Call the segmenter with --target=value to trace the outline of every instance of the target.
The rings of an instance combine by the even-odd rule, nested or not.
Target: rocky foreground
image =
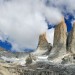
[[[4,64],[0,63],[0,75],[75,75],[75,64],[70,64],[66,65],[62,64],[57,65],[59,64],[53,64],[49,62],[37,62],[37,64],[32,65],[32,64],[28,66],[24,66],[12,64],[8,64],[6,63]]]
[[[67,33],[67,29],[66,25],[64,21],[64,18],[55,28],[54,39],[53,48],[52,45],[49,43],[48,42],[46,38],[46,33],[45,33],[41,35],[40,34],[38,46],[36,51],[35,52],[27,53],[21,53],[23,52],[19,53],[19,52],[14,54],[10,52],[6,51],[1,48],[0,51],[0,75],[75,75],[75,23],[74,23],[72,31],[69,33]]]

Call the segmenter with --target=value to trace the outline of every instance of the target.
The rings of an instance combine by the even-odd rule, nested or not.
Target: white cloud
[[[44,12],[44,16],[45,16],[48,22],[50,22],[50,24],[56,24],[57,26],[58,22],[59,24],[62,18],[59,16],[62,16],[60,12],[57,8],[49,7],[51,8],[48,7],[44,10],[46,11],[42,11]]]
[[[48,0],[49,2],[50,7],[51,6],[55,6],[57,8],[61,11],[66,13],[70,13],[74,15],[75,13],[75,0]],[[66,11],[65,9],[66,6]]]
[[[53,46],[54,34],[54,28],[50,29],[46,32],[46,35],[48,42],[52,44]]]
[[[34,50],[37,46],[39,35],[47,31],[47,24],[45,20],[47,19],[50,23],[55,24],[59,23],[61,19],[62,14],[61,13],[58,9],[50,7],[50,8],[45,5],[43,0],[8,0],[10,1],[1,2],[0,5],[0,30],[5,36],[6,34],[5,38],[7,35],[9,39],[8,40],[12,45],[13,46],[12,50],[14,50],[21,51],[25,49],[23,48],[32,48],[30,49],[34,48]]]

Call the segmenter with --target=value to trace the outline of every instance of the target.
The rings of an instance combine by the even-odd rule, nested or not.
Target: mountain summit
[[[44,50],[51,50],[52,46],[50,42],[49,44],[46,37],[46,33],[43,34],[42,33],[39,37],[39,40],[37,49]]]
[[[57,26],[56,24],[54,35],[54,39],[53,48],[50,53],[49,58],[52,59],[56,58],[60,56],[64,56],[62,55],[66,54],[66,46],[67,32],[67,28],[64,20],[62,20]]]
[[[46,37],[46,33],[44,33],[39,36],[38,46],[35,52],[33,52],[33,55],[45,55],[49,54],[52,48],[52,46],[50,42],[49,44]]]

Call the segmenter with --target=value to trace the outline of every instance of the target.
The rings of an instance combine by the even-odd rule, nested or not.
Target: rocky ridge
[[[4,62],[0,62],[0,75],[75,75],[75,50],[74,52],[75,46],[74,47],[75,41],[75,22],[74,24],[71,32],[67,35],[67,28],[65,23],[63,19],[61,22],[61,23],[58,24],[55,28],[54,36],[54,40],[53,47],[49,44],[46,38],[46,34],[45,33],[41,35],[40,34],[39,40],[38,47],[36,51],[28,54],[30,55],[27,57],[27,61],[25,65],[25,62],[24,65],[19,64],[18,62],[12,63]],[[2,51],[1,53],[3,52],[4,54],[7,53],[3,50],[0,51]],[[0,54],[0,56],[3,55],[3,54]]]

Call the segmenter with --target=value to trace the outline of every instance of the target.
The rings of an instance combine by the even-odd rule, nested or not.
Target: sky
[[[0,0],[0,46],[6,49],[6,50],[17,51],[24,51],[29,49],[32,50],[37,48],[38,43],[39,35],[44,33],[45,31],[47,35],[46,35],[48,42],[53,44],[54,29],[55,25],[59,24],[61,22],[62,18],[62,16],[64,16],[65,22],[67,25],[67,30],[69,33],[72,28],[72,22],[74,21],[75,15],[74,16],[75,10],[75,0],[34,0],[36,1],[32,0]]]

